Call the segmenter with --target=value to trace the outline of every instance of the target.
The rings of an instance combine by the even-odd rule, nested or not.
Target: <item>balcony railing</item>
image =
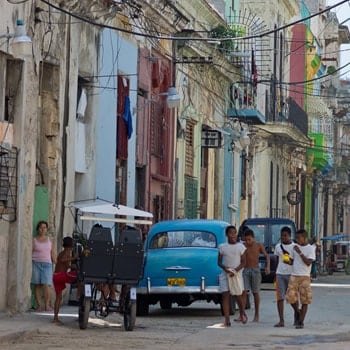
[[[294,125],[297,128],[305,135],[307,135],[308,131],[308,117],[306,112],[297,104],[293,98],[289,98],[288,101],[288,117],[287,121]]]

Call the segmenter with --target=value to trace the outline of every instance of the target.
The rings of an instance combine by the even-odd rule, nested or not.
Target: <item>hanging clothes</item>
[[[127,133],[128,139],[130,139],[133,131],[132,121],[132,117],[130,107],[130,99],[128,95],[126,95],[125,98],[124,111],[122,115],[122,117],[126,124],[127,129]]]

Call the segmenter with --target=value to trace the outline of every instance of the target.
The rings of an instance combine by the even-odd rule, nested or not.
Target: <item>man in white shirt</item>
[[[292,273],[289,282],[286,298],[287,302],[290,303],[294,310],[296,318],[296,328],[304,328],[304,320],[307,312],[308,306],[312,301],[312,294],[310,274],[312,262],[315,260],[315,249],[307,242],[307,232],[303,229],[299,229],[296,234],[296,243],[293,249],[293,257]],[[298,300],[299,298],[302,305],[300,311],[298,308]]]
[[[292,258],[294,245],[295,245],[291,239],[291,231],[290,227],[286,226],[281,228],[281,234],[280,238],[281,242],[276,245],[275,249],[275,253],[277,262],[276,279],[276,286],[277,306],[279,318],[279,322],[273,326],[275,327],[284,327],[284,301],[289,282],[290,276],[292,272],[292,268],[293,260]]]

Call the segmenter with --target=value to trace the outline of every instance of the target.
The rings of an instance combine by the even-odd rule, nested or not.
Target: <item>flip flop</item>
[[[42,312],[43,310],[41,306],[37,306],[36,310],[35,308],[36,312]]]
[[[53,308],[49,306],[48,305],[45,309],[45,311],[49,312],[53,311]]]
[[[241,322],[244,324],[246,324],[248,320],[248,318],[246,314],[244,314],[240,317],[242,317]]]
[[[273,326],[279,328],[280,327],[284,327],[284,323],[279,322]]]

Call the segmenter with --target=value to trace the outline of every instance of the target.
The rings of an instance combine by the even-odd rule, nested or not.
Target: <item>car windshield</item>
[[[156,234],[152,239],[150,243],[150,249],[168,248],[189,247],[202,247],[215,248],[217,245],[216,236],[212,233],[204,231],[169,231]]]
[[[272,225],[271,226],[271,230],[272,234],[271,239],[271,245],[274,246],[279,242],[280,242],[281,230],[282,228],[287,226],[288,227],[291,229],[292,237],[293,239],[295,234],[294,229],[291,225],[281,224],[274,224]]]
[[[265,229],[266,225],[262,224],[258,224],[256,225],[249,225],[249,228],[253,230],[255,238],[256,241],[261,243],[265,244]]]
[[[284,224],[271,224],[267,225],[261,224],[249,224],[249,228],[253,230],[255,237],[256,241],[263,243],[264,245],[268,244],[272,247],[273,247],[280,241],[281,229],[286,226],[290,228],[292,232],[292,239],[294,236],[294,229],[291,225],[287,225],[283,223]],[[271,235],[270,239],[266,239],[265,235],[269,231],[271,231]],[[267,226],[269,226],[267,231]]]

